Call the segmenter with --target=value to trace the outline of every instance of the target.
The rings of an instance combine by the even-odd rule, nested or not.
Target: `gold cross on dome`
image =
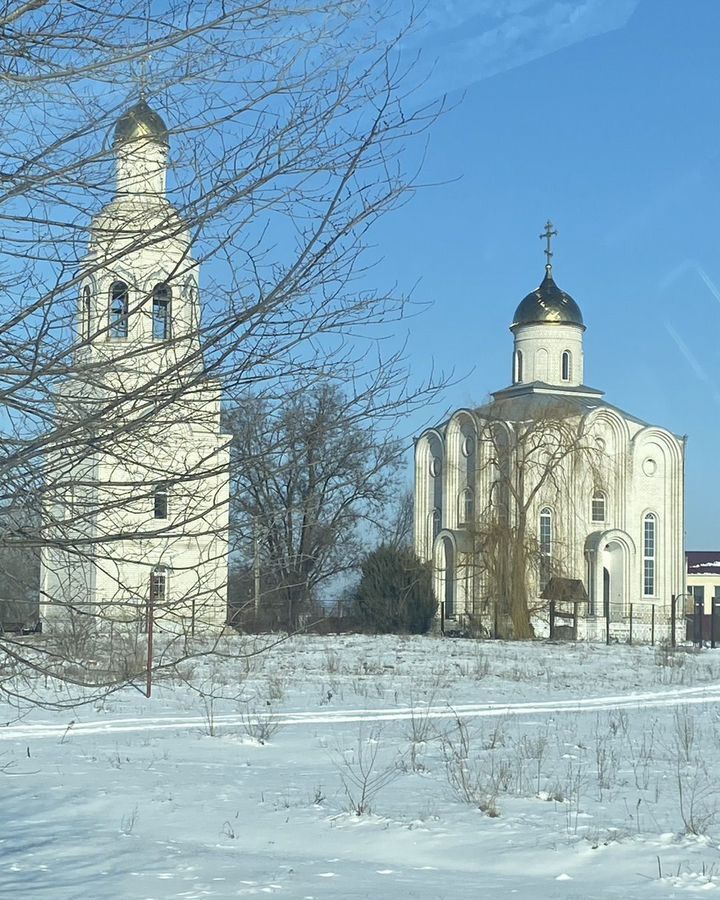
[[[139,90],[141,99],[146,99],[147,94],[149,59],[149,53],[142,56],[140,60],[139,85]]]
[[[148,88],[150,80],[150,74],[151,52],[148,51],[137,57],[130,63],[130,77],[134,85],[135,90],[141,100],[146,100],[148,96]]]
[[[547,220],[544,232],[539,237],[546,240],[547,244],[546,248],[543,252],[545,253],[547,261],[546,266],[550,267],[553,254],[551,247],[551,243],[552,237],[557,236],[558,233],[550,220]]]

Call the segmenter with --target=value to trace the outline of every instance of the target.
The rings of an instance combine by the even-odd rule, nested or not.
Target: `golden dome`
[[[150,108],[145,100],[141,100],[125,112],[118,121],[115,130],[113,143],[115,147],[128,142],[140,139],[151,140],[166,146],[169,144],[167,127],[160,115]]]
[[[579,307],[573,298],[557,286],[553,279],[551,267],[548,263],[544,280],[538,288],[526,296],[516,309],[511,329],[521,325],[534,324],[567,324],[579,326],[584,329],[583,317]]]

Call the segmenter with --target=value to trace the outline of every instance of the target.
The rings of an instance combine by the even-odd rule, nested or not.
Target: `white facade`
[[[74,363],[56,401],[71,438],[65,451],[50,458],[46,510],[46,540],[41,566],[41,617],[49,630],[73,616],[93,621],[144,622],[149,599],[159,628],[195,633],[222,628],[226,622],[229,437],[220,433],[220,385],[206,376],[200,339],[199,268],[192,255],[189,233],[165,195],[168,138],[163,121],[142,101],[121,117],[116,129],[117,190],[114,199],[93,219],[89,251],[82,264]]]
[[[584,386],[583,321],[578,305],[555,285],[549,264],[542,285],[519,305],[514,318],[513,383],[480,409],[459,409],[447,421],[422,433],[415,445],[415,547],[420,559],[433,562],[440,613],[450,628],[474,628],[493,635],[500,603],[492,568],[511,542],[512,529],[524,529],[528,561],[529,604],[536,634],[548,634],[549,600],[539,597],[551,577],[581,581],[588,599],[578,604],[577,637],[604,640],[609,619],[610,639],[627,639],[632,617],[633,639],[663,638],[670,634],[671,596],[684,592],[684,438],[648,424],[603,401],[603,392]]]

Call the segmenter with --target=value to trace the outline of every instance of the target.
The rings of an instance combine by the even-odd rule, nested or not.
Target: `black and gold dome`
[[[552,266],[547,264],[545,277],[539,287],[524,298],[516,309],[511,327],[513,329],[518,326],[533,324],[566,324],[578,326],[585,328],[580,308],[572,297],[557,286],[552,276]]]
[[[142,98],[121,116],[116,125],[114,136],[114,147],[133,141],[141,139],[153,141],[168,146],[168,130],[161,116],[152,109]]]

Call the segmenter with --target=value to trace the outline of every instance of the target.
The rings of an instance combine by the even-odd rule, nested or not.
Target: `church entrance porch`
[[[605,545],[602,554],[603,573],[602,578],[602,614],[609,622],[613,622],[624,619],[628,614],[629,606],[626,596],[625,571],[625,550],[619,541],[611,541]]]
[[[455,549],[452,540],[447,536],[441,536],[436,543],[434,558],[434,583],[435,595],[441,607],[439,611],[441,622],[456,618],[456,594]]]
[[[588,617],[583,630],[585,639],[598,640],[611,640],[627,640],[629,632],[630,610],[633,603],[632,589],[632,575],[636,552],[632,538],[624,530],[612,529],[604,532],[594,532],[586,538],[585,549],[589,600]]]

